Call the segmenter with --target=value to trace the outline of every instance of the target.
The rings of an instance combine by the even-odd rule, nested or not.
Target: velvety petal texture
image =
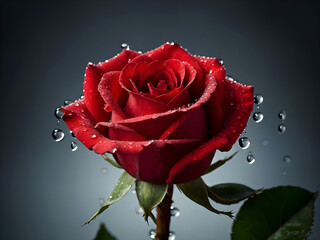
[[[154,50],[142,54],[129,50],[125,50],[115,57],[97,65],[89,64],[86,71],[84,83],[84,98],[72,104],[62,108],[64,114],[63,119],[79,140],[89,149],[94,151],[98,154],[112,153],[117,162],[132,176],[143,181],[161,183],[182,183],[194,180],[203,174],[209,166],[216,151],[229,151],[245,127],[253,107],[253,87],[243,85],[226,78],[225,69],[217,59],[191,55],[177,44],[167,43]]]

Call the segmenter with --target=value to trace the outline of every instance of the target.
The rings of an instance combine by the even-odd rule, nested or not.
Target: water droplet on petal
[[[254,103],[258,105],[260,105],[263,101],[263,96],[261,94],[258,94],[254,95]]]
[[[180,210],[178,208],[171,206],[170,208],[170,212],[171,216],[177,217],[180,216]]]
[[[156,233],[155,229],[151,229],[149,232],[149,236],[151,239],[155,239],[156,235]]]
[[[77,142],[72,141],[71,144],[71,149],[72,151],[76,151],[78,147],[76,143]]]
[[[68,99],[67,98],[64,102],[65,107],[66,106],[73,103],[72,102],[72,101]]]
[[[129,45],[126,43],[122,43],[121,46],[122,49],[129,49]]]
[[[247,156],[247,161],[249,164],[253,164],[255,161],[256,160],[251,151],[250,151]]]
[[[62,130],[58,129],[54,129],[52,133],[52,136],[55,141],[58,142],[62,141],[64,138],[64,132]]]
[[[101,171],[103,174],[107,174],[108,172],[107,167],[106,169],[105,167],[101,169]]]
[[[290,163],[292,160],[291,156],[287,155],[286,154],[283,158],[284,163]]]
[[[102,205],[105,203],[105,199],[101,197],[102,198],[98,198],[100,199],[98,200],[101,206]]]
[[[117,148],[113,148],[115,149],[112,149],[112,153],[115,153],[117,150]]]
[[[223,59],[218,58],[219,63],[220,63],[222,66],[224,62]]]
[[[95,138],[97,137],[96,134],[92,133],[91,135],[90,133],[90,137],[94,139]]]
[[[63,116],[64,115],[60,107],[59,107],[57,108],[56,108],[54,113],[56,118],[59,119],[61,119]]]
[[[278,132],[280,133],[284,133],[286,130],[286,126],[284,124],[280,124],[278,127]]]
[[[240,138],[238,142],[239,142],[239,144],[242,149],[246,149],[250,146],[250,142],[249,138],[245,137],[241,137],[243,138]]]
[[[278,118],[281,119],[283,122],[286,118],[286,112],[285,111],[281,111],[280,113],[279,111]]]
[[[81,94],[80,99],[84,99],[84,96],[82,95]]]
[[[171,231],[170,230],[168,240],[175,240],[176,236],[175,232]]]
[[[262,121],[264,116],[263,115],[261,112],[255,112],[253,115],[253,120],[257,123],[261,122]]]

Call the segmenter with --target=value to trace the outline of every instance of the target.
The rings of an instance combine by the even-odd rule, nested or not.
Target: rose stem
[[[172,201],[173,187],[173,185],[169,185],[167,193],[166,195],[162,202],[157,206],[157,222],[156,235],[155,239],[158,240],[168,240],[170,229],[170,220],[171,216],[170,209]]]

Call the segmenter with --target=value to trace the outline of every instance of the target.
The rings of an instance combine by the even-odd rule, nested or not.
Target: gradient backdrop
[[[149,227],[135,211],[138,205],[135,195],[131,193],[86,227],[80,227],[99,207],[99,197],[107,198],[120,174],[119,170],[110,167],[103,159],[80,144],[77,151],[72,152],[69,145],[72,140],[63,121],[58,123],[53,114],[55,107],[62,105],[65,99],[78,99],[82,93],[83,74],[88,61],[95,63],[112,57],[120,51],[120,43],[127,42],[132,49],[145,51],[153,49],[167,41],[177,42],[194,54],[219,57],[223,59],[228,73],[242,83],[254,85],[256,93],[262,93],[264,101],[259,110],[264,113],[264,120],[259,124],[250,119],[246,132],[251,141],[250,149],[241,151],[233,161],[204,179],[210,184],[225,182],[239,182],[255,188],[289,185],[301,186],[313,191],[320,191],[319,134],[319,98],[320,28],[319,1],[270,1],[266,3],[250,1],[72,1],[39,2],[11,0],[1,2],[1,172],[0,176],[1,192],[0,208],[1,224],[0,238],[4,240],[18,240],[23,239],[42,240],[73,239],[82,240],[93,239],[100,223],[104,222],[114,235],[120,240],[134,239],[139,240],[148,239],[148,231],[155,226],[151,222]],[[193,203],[175,189],[174,203],[181,211],[181,216],[172,219],[172,229],[180,240],[224,240],[230,239],[232,221],[226,217],[216,215]],[[282,134],[277,133],[277,126],[281,122],[276,116],[281,109],[287,111],[286,132]],[[309,240],[320,239],[319,198],[316,203],[316,213],[315,226]],[[54,142],[50,134],[56,126],[66,131],[65,139],[60,143]],[[245,160],[249,150],[253,152],[256,162],[250,166]],[[292,163],[284,164],[281,158],[287,154],[292,157]],[[239,209],[238,205],[229,207],[216,206],[221,209]],[[216,160],[231,154],[217,153]],[[231,153],[239,148],[236,143]]]

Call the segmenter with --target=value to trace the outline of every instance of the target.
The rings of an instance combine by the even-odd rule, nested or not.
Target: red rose
[[[216,150],[229,151],[245,127],[253,106],[253,87],[241,85],[225,77],[225,69],[216,58],[209,58],[191,55],[177,44],[165,44],[158,48],[142,54],[129,50],[123,50],[120,54],[109,60],[95,65],[89,64],[86,70],[84,82],[84,98],[70,105],[63,108],[64,115],[63,119],[79,140],[88,148],[99,154],[112,153],[117,162],[131,175],[140,180],[151,182],[184,183],[192,180],[202,175],[206,170],[211,162]]]

